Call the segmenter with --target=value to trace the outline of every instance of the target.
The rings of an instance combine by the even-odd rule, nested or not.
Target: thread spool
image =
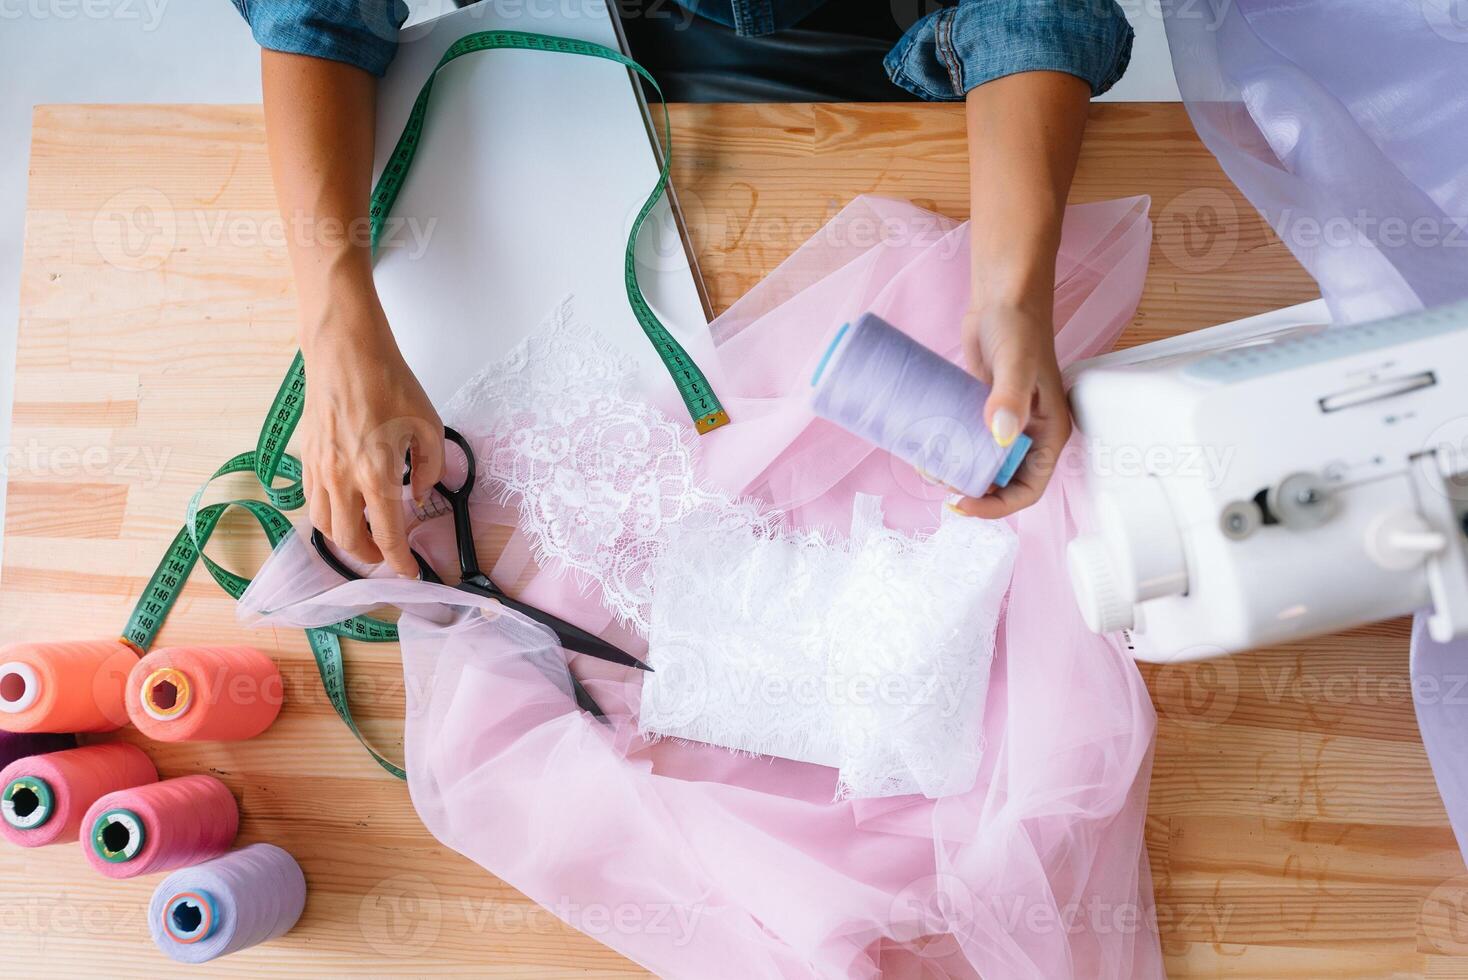
[[[16,760],[0,772],[0,831],[8,841],[23,847],[37,847],[59,842],[77,841],[87,810],[100,798],[117,791],[155,782],[159,776],[145,752],[128,743],[110,743],[80,747]]]
[[[103,640],[13,644],[0,649],[0,729],[13,732],[86,733],[113,731],[127,722],[124,693],[126,679],[139,654],[119,639]]]
[[[226,853],[238,830],[239,810],[231,793],[221,781],[208,775],[189,775],[113,792],[96,800],[83,816],[81,845],[89,863],[100,873],[111,878],[127,878],[196,864]]]
[[[301,869],[289,853],[271,844],[256,843],[196,866],[177,871],[165,878],[153,893],[149,909],[150,932],[157,947],[176,962],[199,964],[272,940],[288,932],[299,920],[306,898],[306,883]]]
[[[60,751],[75,747],[76,743],[74,736],[68,734],[46,733],[14,733],[0,730],[0,769],[5,768],[18,759],[30,756]]]
[[[990,390],[986,384],[870,312],[852,324],[843,325],[818,363],[812,379],[814,412],[818,415],[906,461],[921,472],[970,496],[982,496],[993,486],[1007,486],[1030,447],[1031,439],[1022,433],[1008,449],[997,446],[983,420],[984,405]]]
[[[222,647],[180,647],[157,649],[139,660],[132,669],[126,685],[126,707],[133,724],[146,736],[162,742],[205,741],[231,741],[251,738],[265,731],[279,714],[283,698],[283,684],[278,668],[268,655],[247,645]]]

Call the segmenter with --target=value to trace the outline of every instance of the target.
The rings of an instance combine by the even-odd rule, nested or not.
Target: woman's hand
[[[436,413],[396,346],[374,288],[367,216],[372,170],[376,80],[366,71],[338,61],[267,50],[261,56],[267,138],[280,210],[285,217],[299,309],[300,341],[307,373],[306,399],[301,427],[303,475],[312,525],[345,551],[363,562],[387,561],[399,574],[415,576],[418,569],[408,547],[402,501],[405,454],[411,451],[413,499],[420,500],[439,477],[443,466],[443,429]]]
[[[419,501],[440,478],[443,466],[443,426],[434,408],[399,352],[375,294],[357,291],[346,293],[328,316],[302,333],[307,380],[305,405],[301,428],[304,481],[311,524],[347,553],[366,563],[385,561],[399,574],[413,578],[419,572],[407,541],[403,503],[405,457],[411,452],[412,497]]]
[[[985,420],[999,446],[1010,446],[1022,431],[1035,442],[1009,485],[979,498],[964,498],[953,506],[961,513],[986,518],[1005,516],[1035,502],[1046,487],[1070,432],[1070,416],[1055,352],[1052,321],[1057,258],[1068,191],[1076,166],[1091,94],[1088,82],[1060,71],[1027,71],[994,79],[972,88],[966,96],[970,167],[972,301],[963,323],[963,342],[970,369],[993,387],[985,408]]]
[[[964,350],[971,370],[993,388],[985,406],[985,422],[1000,447],[1011,446],[1021,432],[1026,432],[1034,442],[1017,472],[1008,485],[980,498],[965,497],[952,505],[960,514],[991,519],[1004,517],[1037,501],[1047,485],[1071,431],[1070,413],[1054,349],[1049,292],[1031,304],[972,305],[963,322]]]

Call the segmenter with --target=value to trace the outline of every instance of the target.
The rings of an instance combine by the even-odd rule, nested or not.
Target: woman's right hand
[[[328,59],[265,49],[261,56],[267,141],[294,274],[307,379],[304,412],[300,428],[304,481],[311,523],[343,551],[364,562],[387,561],[400,575],[415,576],[418,570],[407,543],[402,480],[405,454],[411,451],[413,499],[421,500],[440,476],[443,463],[443,428],[435,410],[399,352],[376,294],[367,210],[371,189],[376,97],[374,76],[359,67]]]
[[[303,324],[302,339],[307,379],[304,413],[300,427],[304,481],[311,524],[345,552],[366,563],[386,562],[401,576],[416,577],[418,570],[409,548],[403,505],[405,456],[411,452],[411,492],[415,501],[423,499],[441,475],[444,456],[443,425],[427,396],[400,353],[374,291],[369,288],[340,295],[308,326]]]

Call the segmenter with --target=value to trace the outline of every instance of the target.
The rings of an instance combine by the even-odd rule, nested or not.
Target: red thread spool
[[[143,751],[128,743],[111,743],[80,747],[17,760],[0,771],[0,834],[18,846],[35,847],[78,839],[85,812],[106,794],[157,781],[155,766]]]
[[[226,853],[238,831],[239,809],[227,786],[210,775],[189,775],[110,793],[95,801],[82,819],[81,845],[89,863],[100,873],[111,878],[126,878],[190,866]]]
[[[126,680],[126,707],[133,724],[148,737],[163,742],[244,740],[260,734],[272,724],[279,713],[283,699],[283,684],[278,668],[267,654],[248,646],[174,647],[154,650],[135,664]]]
[[[127,675],[139,657],[136,651],[121,640],[102,640],[13,644],[0,649],[0,729],[15,732],[91,733],[113,731],[127,722],[124,693]]]

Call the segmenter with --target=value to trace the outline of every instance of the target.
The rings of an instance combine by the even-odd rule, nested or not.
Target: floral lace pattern
[[[885,528],[878,497],[857,496],[850,539],[838,541],[818,532],[792,532],[771,537],[733,528],[679,529],[657,562],[649,658],[656,672],[645,677],[640,721],[644,730],[838,767],[838,796],[857,798],[921,793],[934,798],[970,790],[982,759],[982,726],[997,620],[1016,551],[1015,537],[1005,524],[952,517],[927,537],[914,538]]]
[[[644,676],[640,723],[642,731],[838,767],[840,797],[956,794],[972,787],[982,755],[982,722],[997,621],[1015,552],[1014,534],[1002,523],[950,518],[929,536],[915,538],[885,528],[878,498],[857,497],[849,540],[813,531],[781,531],[782,516],[698,485],[693,432],[633,395],[635,366],[574,316],[569,299],[509,355],[466,383],[442,415],[479,446],[479,484],[501,502],[519,501],[520,523],[538,563],[580,574],[600,589],[601,600],[618,619],[649,638],[652,673]]]
[[[444,419],[485,447],[479,459],[479,484],[501,502],[520,500],[521,527],[531,544],[537,563],[573,570],[601,588],[602,600],[619,621],[647,636],[652,592],[649,571],[674,526],[738,527],[770,533],[780,517],[700,487],[695,472],[694,433],[632,395],[636,366],[574,315],[569,297],[520,345],[465,384],[444,409]]]

